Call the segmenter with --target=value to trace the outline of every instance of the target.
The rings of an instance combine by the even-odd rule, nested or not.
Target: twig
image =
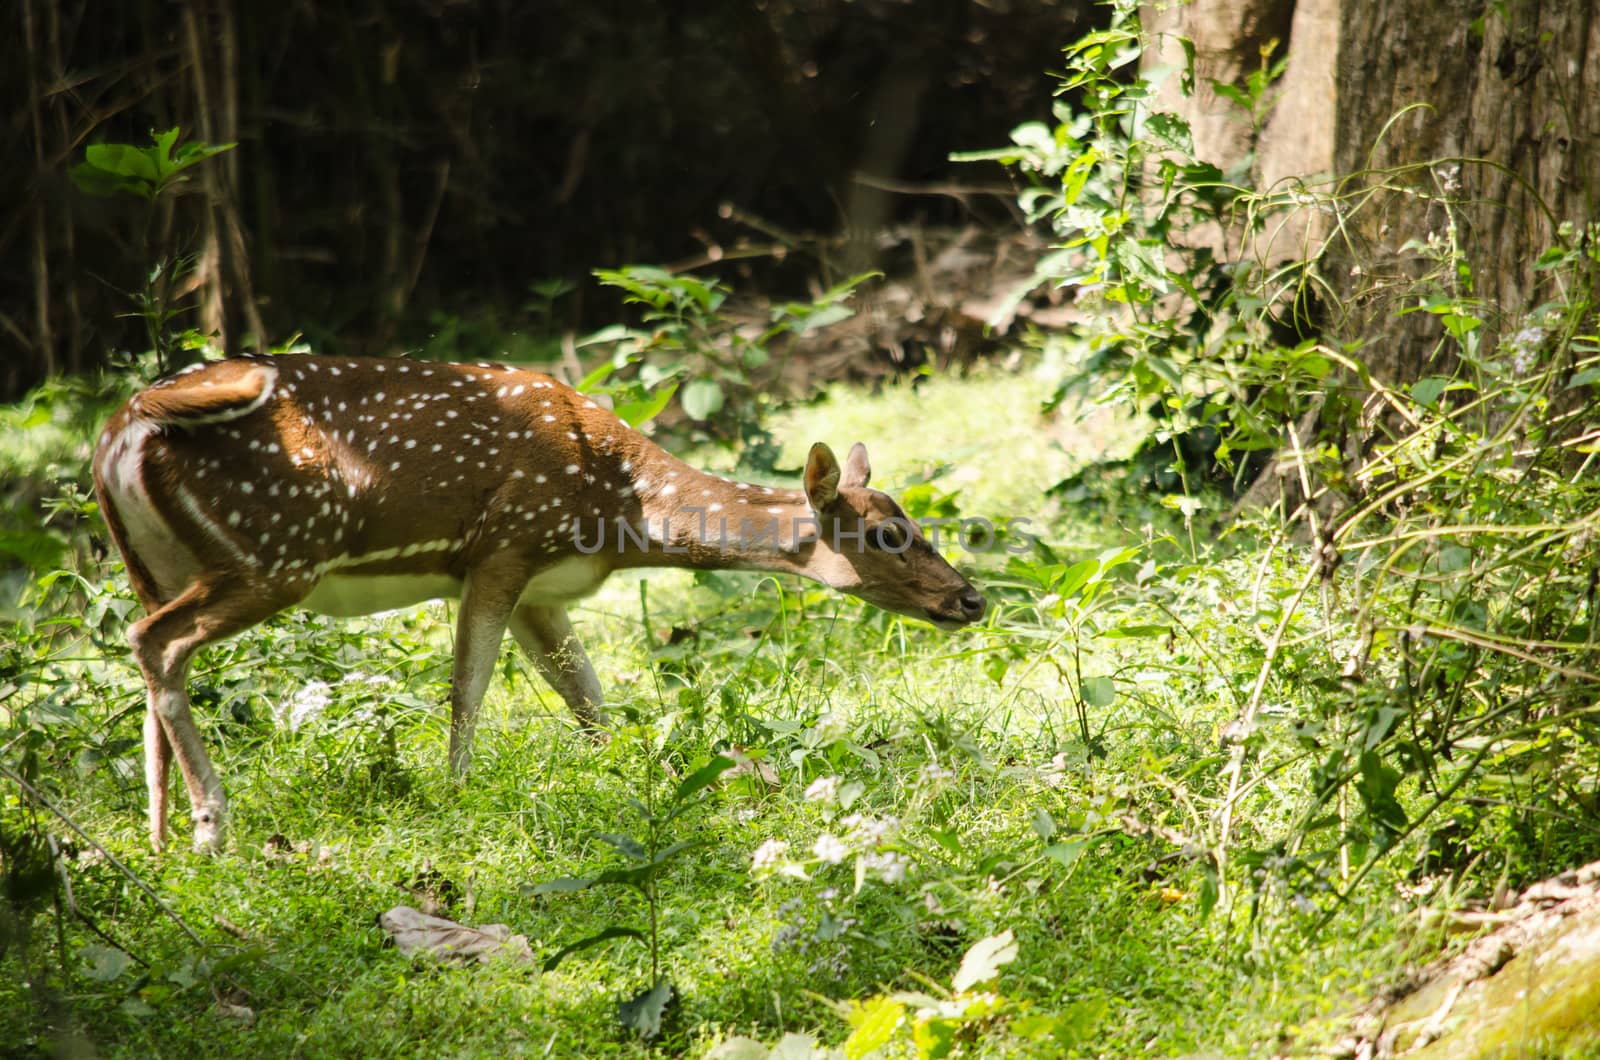
[[[114,948],[126,954],[140,965],[149,968],[149,962],[133,950],[100,927],[96,921],[77,905],[71,883],[58,842],[53,835],[47,838],[55,866],[60,879],[67,909],[76,917],[94,934]]]
[[[0,774],[14,782],[31,798],[51,812],[125,876],[139,889],[198,946],[208,949],[208,944],[136,874],[26,780],[7,766],[0,764]]]

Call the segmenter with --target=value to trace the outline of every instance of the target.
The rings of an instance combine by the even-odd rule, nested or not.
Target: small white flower
[[[1512,365],[1513,372],[1520,377],[1530,374],[1536,363],[1538,352],[1547,335],[1546,329],[1536,326],[1528,326],[1521,329],[1512,336],[1510,343],[1513,352]]]
[[[280,723],[286,725],[291,732],[298,732],[304,725],[319,718],[331,703],[330,688],[326,683],[315,680],[294,694],[289,704],[279,710],[277,714]]]
[[[894,884],[901,882],[905,879],[909,865],[908,859],[900,853],[893,850],[865,855],[862,862],[867,871],[876,875],[885,883]]]
[[[752,872],[759,874],[769,873],[778,870],[785,860],[790,845],[786,840],[770,839],[762,843],[755,851],[752,858]]]
[[[840,781],[839,777],[831,775],[818,778],[805,789],[804,796],[806,800],[816,802],[831,803],[836,800]]]
[[[834,710],[822,716],[818,721],[814,729],[818,746],[825,746],[837,742],[845,737],[849,731],[849,716],[840,710]]]
[[[899,821],[895,817],[873,818],[858,814],[853,814],[844,818],[840,823],[850,831],[852,838],[864,845],[875,847],[881,845],[890,839],[898,828]]]
[[[924,783],[934,785],[954,779],[955,774],[953,770],[936,764],[926,764],[921,771],[921,778]]]
[[[849,855],[850,850],[840,839],[829,833],[824,833],[818,837],[813,848],[814,855],[823,862],[830,864],[839,864]]]

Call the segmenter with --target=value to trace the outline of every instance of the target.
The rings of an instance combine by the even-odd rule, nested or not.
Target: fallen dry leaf
[[[765,789],[776,792],[781,786],[781,781],[774,767],[763,758],[753,757],[745,748],[735,745],[720,753],[736,763],[720,775],[719,781],[723,783],[742,776],[748,776],[758,780]]]
[[[378,916],[379,926],[390,936],[401,953],[407,957],[420,955],[459,960],[476,959],[483,962],[498,958],[527,961],[533,958],[526,936],[515,934],[505,924],[493,924],[475,928],[424,913],[410,906],[397,906]]]

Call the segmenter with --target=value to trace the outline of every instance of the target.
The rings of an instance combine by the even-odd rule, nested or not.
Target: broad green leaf
[[[92,943],[81,950],[80,955],[87,964],[84,974],[89,978],[101,982],[109,982],[121,976],[134,962],[132,957],[120,949]]]
[[[617,324],[605,327],[576,340],[575,344],[576,348],[584,348],[591,345],[619,342],[625,339],[637,337],[634,331],[625,325]],[[578,389],[583,390],[581,382]]]
[[[961,1023],[957,1020],[938,1018],[916,1020],[913,1030],[913,1040],[921,1060],[941,1060],[950,1055],[954,1048],[957,1034],[961,1028]]]
[[[617,938],[633,938],[644,944],[647,940],[646,934],[636,929],[617,926],[611,926],[597,933],[568,944],[543,963],[543,970],[547,972],[555,970],[567,956]]]
[[[1431,408],[1436,407],[1439,398],[1449,387],[1451,382],[1450,378],[1439,376],[1430,376],[1417,380],[1410,388],[1413,399],[1422,406]]]
[[[602,363],[588,373],[575,387],[581,394],[593,391],[608,377],[616,370],[618,366],[615,361],[607,361]]]
[[[618,1002],[618,1019],[623,1026],[633,1030],[646,1039],[653,1038],[659,1034],[663,1015],[673,995],[673,986],[665,978],[654,986],[630,999]]]
[[[1051,587],[1052,591],[1062,597],[1069,597],[1080,589],[1089,579],[1101,569],[1096,560],[1083,560],[1073,564],[1064,571]]]
[[[1053,844],[1045,848],[1044,854],[1056,861],[1066,868],[1071,868],[1085,851],[1088,847],[1088,840],[1078,839],[1062,843]]]
[[[1000,934],[983,939],[973,945],[966,953],[958,970],[952,980],[952,988],[959,994],[996,978],[1001,968],[1016,958],[1018,949],[1012,932],[1008,929]]]
[[[178,138],[180,131],[178,127],[174,127],[164,132],[153,134],[154,148],[153,156],[159,172],[164,176],[168,173],[174,171],[176,167],[173,161],[172,149]]]
[[[1110,706],[1115,700],[1116,693],[1115,684],[1112,678],[1104,676],[1085,678],[1082,685],[1082,693],[1085,701],[1090,705],[1100,707]]]
[[[1126,624],[1113,627],[1100,634],[1106,639],[1130,639],[1163,636],[1171,633],[1172,627],[1164,625],[1144,624]]]
[[[723,407],[725,399],[720,384],[714,380],[706,379],[698,379],[691,382],[684,389],[681,402],[685,412],[693,419],[704,420],[715,414]]]
[[[154,194],[154,185],[148,182],[108,172],[86,161],[69,169],[69,175],[75,186],[87,194],[105,197],[123,193],[149,198]]]
[[[153,184],[159,181],[160,174],[153,158],[145,151],[128,144],[93,144],[86,148],[85,157],[88,163],[110,174],[145,181]]]
[[[191,141],[179,147],[172,167],[174,171],[187,168],[199,162],[234,148],[236,143],[212,144]]]
[[[587,878],[567,877],[542,882],[527,889],[526,893],[533,895],[541,895],[563,893],[571,893],[587,889],[598,881],[594,878]]]
[[[632,837],[626,835],[607,833],[596,833],[595,838],[610,845],[626,856],[643,860],[648,857],[648,852],[645,846]]]
[[[1056,834],[1057,828],[1055,821],[1048,811],[1041,807],[1035,807],[1030,813],[1030,825],[1037,835],[1047,841]]]
[[[646,399],[640,401],[620,402],[614,406],[613,412],[628,425],[635,428],[652,419],[670,402],[677,389],[677,383],[670,383],[653,390]]]
[[[1201,918],[1206,918],[1214,908],[1219,898],[1219,884],[1214,865],[1206,864],[1202,878],[1199,895],[1199,906]]]
[[[1175,114],[1163,112],[1150,114],[1145,124],[1145,130],[1158,144],[1187,155],[1192,154],[1194,149],[1190,126],[1184,119]]]
[[[680,782],[674,794],[674,801],[681,803],[715,782],[723,772],[734,767],[736,763],[729,757],[718,755]]]
[[[905,1019],[905,1005],[888,996],[877,996],[865,1002],[852,1002],[849,1019],[855,1028],[844,1044],[846,1057],[850,1060],[860,1060],[885,1047],[891,1040]]]

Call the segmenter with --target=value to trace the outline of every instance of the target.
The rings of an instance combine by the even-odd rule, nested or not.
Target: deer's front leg
[[[463,777],[469,768],[479,710],[494,669],[501,643],[522,586],[527,582],[527,571],[515,563],[487,564],[471,571],[464,585],[460,603],[452,678],[449,762],[452,776]]]
[[[562,697],[586,731],[599,732],[607,724],[601,686],[585,651],[574,633],[564,608],[559,606],[539,606],[524,604],[515,609],[511,626],[514,637],[549,685]]]

